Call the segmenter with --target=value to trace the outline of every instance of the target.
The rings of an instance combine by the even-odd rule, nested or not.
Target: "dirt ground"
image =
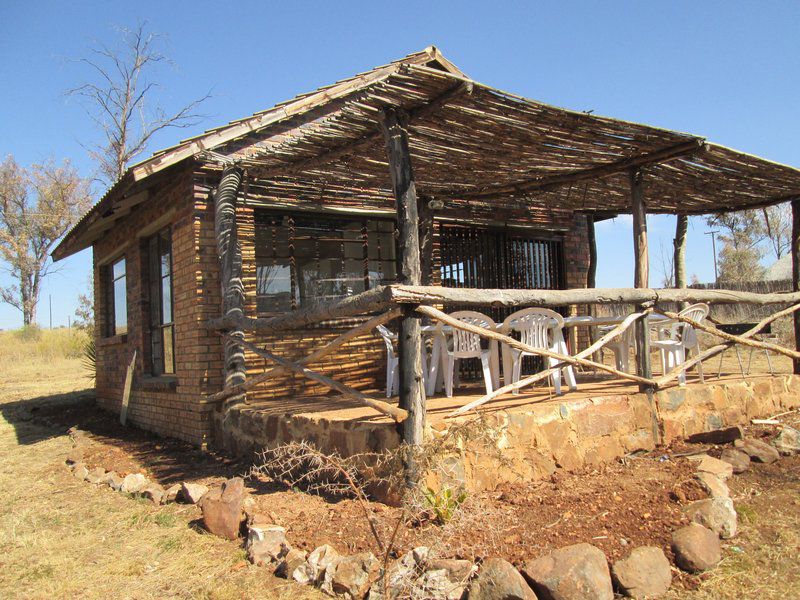
[[[127,597],[303,597],[307,590],[290,586],[285,589],[273,578],[246,563],[240,546],[202,533],[197,527],[198,509],[179,505],[157,508],[72,479],[62,462],[71,445],[67,430],[72,426],[88,432],[87,463],[122,473],[141,471],[165,485],[180,481],[214,482],[247,472],[249,465],[119,425],[113,416],[98,411],[74,375],[51,366],[31,384],[30,372],[16,379],[5,368],[0,373],[3,420],[0,424],[0,488],[12,493],[0,509],[0,545],[11,550],[0,559],[0,597],[99,597],[109,594]],[[556,547],[584,541],[600,547],[612,561],[638,545],[653,544],[669,552],[670,531],[686,522],[681,507],[703,495],[691,478],[692,468],[683,454],[703,449],[681,444],[649,455],[634,456],[603,468],[569,474],[559,473],[548,481],[512,486],[468,497],[457,516],[444,527],[375,502],[367,507],[387,538],[398,524],[395,555],[417,545],[428,545],[441,555],[476,559],[500,555],[518,564]],[[729,484],[740,515],[740,536],[725,542],[723,565],[711,573],[696,578],[677,571],[673,598],[787,598],[800,589],[796,558],[800,551],[800,456],[771,465],[758,465]],[[328,542],[341,552],[378,551],[359,502],[318,497],[267,479],[247,480],[260,509],[286,528],[292,544],[308,550]],[[768,437],[773,429],[762,428],[750,434]],[[45,390],[72,392],[63,395],[45,394]],[[800,424],[800,415],[783,416]]]

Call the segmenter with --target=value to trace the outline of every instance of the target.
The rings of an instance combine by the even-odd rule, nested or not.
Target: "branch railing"
[[[449,327],[470,332],[527,353],[556,360],[554,365],[520,381],[506,385],[455,410],[449,416],[456,416],[475,409],[497,397],[534,384],[548,377],[558,369],[571,365],[607,372],[619,378],[656,390],[672,384],[683,372],[737,344],[769,351],[800,361],[800,352],[772,343],[753,339],[764,327],[777,319],[791,315],[800,309],[800,292],[766,294],[728,290],[666,289],[629,288],[554,290],[496,290],[393,285],[376,288],[331,304],[311,307],[269,318],[253,318],[245,317],[217,319],[209,322],[209,328],[219,330],[227,340],[230,330],[258,333],[272,333],[318,325],[326,321],[378,312],[305,357],[290,360],[249,342],[244,342],[245,349],[275,364],[264,372],[209,396],[205,402],[218,402],[241,395],[281,373],[292,372],[322,384],[359,403],[401,423],[409,415],[406,411],[309,368],[311,364],[341,348],[343,344],[401,316],[401,305],[412,305],[418,314]],[[612,304],[617,303],[635,304],[643,308],[624,319],[587,348],[571,356],[530,346],[498,330],[485,328],[459,321],[436,307],[454,304],[459,306],[554,307],[581,304]],[[654,314],[663,316],[674,322],[683,322],[723,341],[656,378],[625,372],[589,358],[637,322]],[[764,318],[741,336],[727,333],[710,324],[698,322],[669,310],[659,308],[659,303],[702,302],[717,304],[790,305]]]

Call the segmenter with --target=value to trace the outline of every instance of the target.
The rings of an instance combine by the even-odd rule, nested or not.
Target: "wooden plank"
[[[398,279],[403,284],[417,285],[421,284],[421,267],[419,237],[418,201],[409,148],[408,136],[404,117],[397,110],[389,109],[382,113],[380,123],[385,139],[397,214],[399,265]],[[400,330],[398,339],[399,359],[400,407],[408,411],[409,417],[404,423],[404,442],[413,446],[422,445],[426,410],[426,399],[424,389],[421,347],[422,343],[420,318],[412,306],[403,306]],[[419,474],[414,471],[413,465],[409,465],[409,478],[414,481]]]
[[[125,426],[126,422],[130,396],[131,392],[137,354],[137,350],[135,348],[133,354],[131,361],[128,366],[125,379],[121,403],[120,416],[120,423]]]
[[[241,344],[248,350],[261,357],[272,361],[291,371],[318,382],[362,404],[390,417],[399,423],[407,419],[408,415],[407,411],[362,393],[329,377],[283,358],[276,355],[249,342],[245,341]],[[227,338],[231,336],[228,334],[221,334]]]

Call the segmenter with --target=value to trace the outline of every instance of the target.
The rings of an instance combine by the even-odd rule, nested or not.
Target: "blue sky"
[[[794,166],[800,166],[800,119],[796,114],[800,92],[800,4],[796,2],[432,2],[293,2],[10,2],[0,3],[0,155],[12,154],[24,165],[49,158],[70,158],[88,177],[94,168],[84,148],[99,140],[81,105],[63,92],[85,80],[88,72],[74,60],[86,55],[94,40],[115,43],[115,26],[132,26],[145,19],[153,30],[167,35],[167,51],[175,65],[162,71],[162,104],[168,111],[211,90],[214,97],[204,106],[209,118],[193,130],[166,130],[152,142],[151,152],[211,126],[258,111],[286,98],[434,44],[451,60],[477,81],[549,103],[703,135],[710,140]],[[64,261],[60,271],[45,282],[39,309],[39,322],[48,325],[48,297],[52,297],[54,325],[66,324],[89,277],[91,257],[89,250]],[[629,218],[598,224],[598,286],[629,286],[632,282],[632,245]],[[686,270],[704,281],[713,280],[712,252],[702,219],[690,220]],[[651,284],[660,284],[661,247],[668,253],[675,225],[672,217],[652,217],[649,222],[651,237]],[[0,329],[21,325],[21,314],[7,305],[0,305]]]

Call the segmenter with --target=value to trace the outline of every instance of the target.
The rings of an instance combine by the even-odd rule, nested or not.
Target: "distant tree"
[[[52,161],[34,165],[29,169],[21,168],[12,156],[8,156],[0,165],[0,258],[4,262],[3,268],[18,284],[0,288],[0,299],[21,311],[23,315],[23,324],[27,326],[34,322],[42,281],[51,271],[52,263],[48,261],[53,246],[77,221],[82,214],[91,206],[89,183],[81,177],[67,160],[59,166]]]
[[[675,280],[674,275],[674,256],[671,250],[667,251],[662,240],[659,249],[660,266],[661,274],[661,279],[660,283],[663,288],[670,288],[674,287]]]
[[[74,312],[75,318],[74,323],[77,328],[91,332],[94,330],[94,304],[92,282],[90,277],[89,293],[85,294],[80,294],[78,298],[78,306]]]
[[[761,280],[764,270],[760,263],[763,252],[758,243],[763,240],[763,222],[758,212],[754,210],[741,211],[715,214],[707,218],[707,225],[721,229],[717,239],[722,243],[718,254],[719,280],[729,282]]]
[[[780,258],[789,251],[791,239],[791,209],[788,203],[781,204],[762,208],[761,211],[764,225],[763,234],[764,239],[769,242],[770,250],[774,255],[776,260]]]
[[[103,133],[104,141],[90,149],[90,155],[97,161],[99,170],[108,184],[112,184],[122,176],[130,162],[145,150],[153,135],[166,128],[189,128],[200,122],[205,117],[195,111],[210,95],[206,95],[187,104],[175,112],[169,113],[162,109],[154,97],[160,85],[151,78],[156,74],[158,64],[170,62],[159,49],[160,35],[146,31],[146,23],[141,23],[134,29],[120,28],[121,43],[113,49],[101,44],[91,50],[91,56],[80,61],[89,67],[93,74],[92,80],[68,91],[69,95],[79,96],[85,101],[88,113]]]

